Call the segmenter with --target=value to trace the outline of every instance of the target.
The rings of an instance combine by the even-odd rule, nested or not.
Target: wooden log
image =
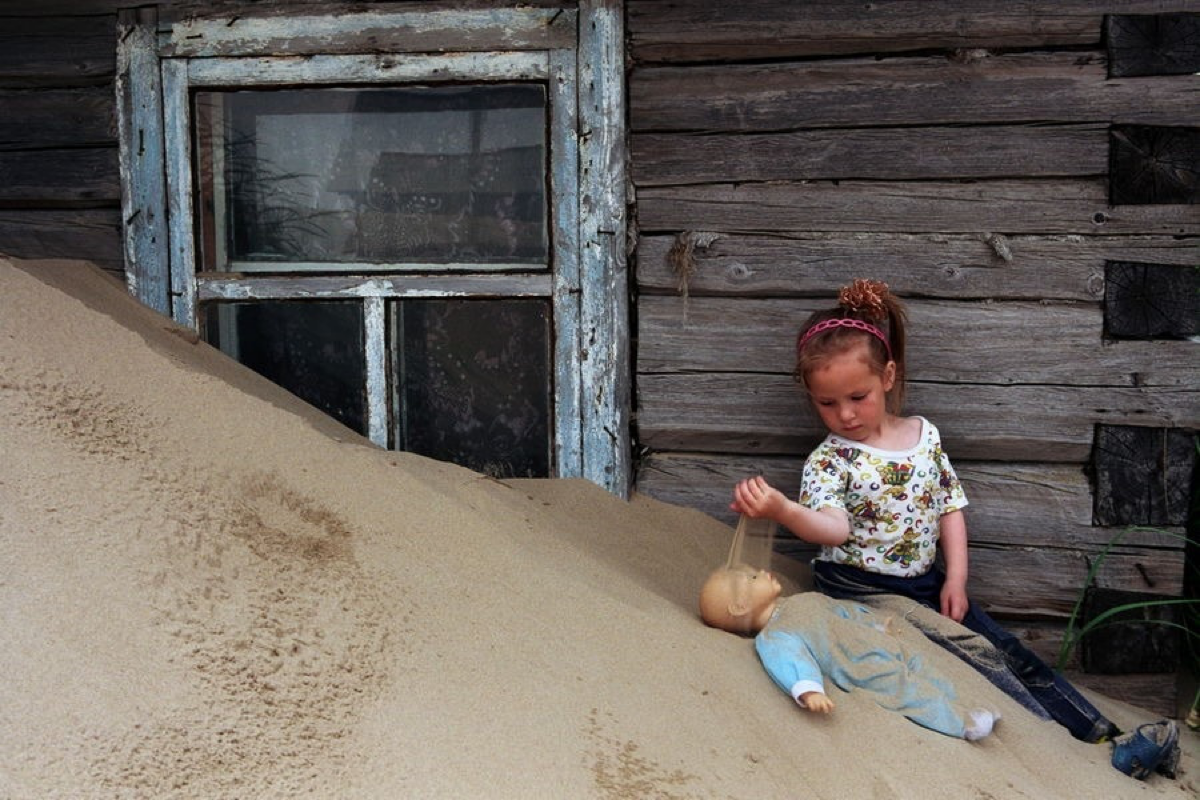
[[[4,112],[0,117],[0,150],[60,147],[64,146],[81,147],[116,146],[117,141],[114,96],[110,86],[89,88],[9,91],[0,91],[0,107]]]
[[[966,514],[972,543],[1017,547],[1055,547],[1096,551],[1115,540],[1121,547],[1183,550],[1180,527],[1159,530],[1092,525],[1092,488],[1079,464],[1014,463],[960,459],[947,441],[946,445],[970,502]],[[652,452],[640,465],[638,490],[665,501],[694,508],[728,524],[736,524],[737,516],[727,508],[736,481],[761,473],[778,489],[790,497],[798,497],[804,456],[754,456],[716,453]]]
[[[633,70],[630,77],[630,118],[633,131],[784,131],[793,129],[909,125],[1107,122],[1130,124],[1200,125],[1200,85],[1172,77],[1108,79],[1103,53],[1042,52],[988,56],[966,61],[924,56],[888,59],[846,59],[794,63],[676,67],[648,67]]]
[[[722,184],[642,188],[637,195],[640,230],[651,233],[697,230],[731,233],[869,232],[914,233],[1166,235],[1189,236],[1200,234],[1200,216],[1192,206],[1109,206],[1107,181],[1100,179],[1041,179],[1037,180],[995,180],[972,182],[839,182]]]
[[[1095,512],[1096,523],[1111,525],[1183,525],[1187,523],[1196,463],[1197,431],[1191,430],[1109,425],[1097,427],[1093,461],[1098,496]]]
[[[325,14],[335,16],[364,11],[365,6],[379,13],[446,11],[449,5],[453,10],[484,10],[497,8],[496,0],[453,0],[452,4],[439,0],[372,0],[368,4],[357,0],[289,0],[285,3],[264,4],[259,0],[172,0],[159,9],[160,26],[165,32],[175,24],[191,20],[253,15],[261,17],[284,16],[302,10],[304,14]],[[512,6],[544,8],[576,8],[576,0],[522,0]],[[128,0],[97,0],[102,3],[113,3],[120,7],[128,7]],[[89,0],[47,0],[51,3],[81,3]]]
[[[234,13],[224,17],[208,13],[167,22],[161,53],[164,57],[277,56],[378,53],[385,54],[483,51],[546,50],[574,47],[577,34],[577,15],[572,9],[523,6],[450,8],[417,7],[413,4],[391,4],[386,8],[344,7],[336,13],[324,8],[289,9],[288,14]]]
[[[116,17],[112,15],[68,17],[17,17],[6,19],[0,29],[0,87],[13,88],[102,85],[111,82],[116,65]]]
[[[1138,0],[1119,2],[1096,2],[1092,0],[1046,0],[1014,6],[979,0],[919,0],[854,5],[836,0],[785,2],[778,0],[677,0],[668,4],[657,0],[627,0],[631,52],[636,61],[678,61],[743,60],[838,54],[899,52],[931,49],[1080,47],[1100,42],[1103,14],[1150,14],[1191,8],[1188,1]]]
[[[1200,13],[1161,13],[1144,15],[1123,13],[1110,15],[1106,20],[1106,39],[1109,57],[1109,74],[1114,77],[1124,77],[1173,74],[1182,75],[1200,72]]]
[[[936,422],[950,453],[962,458],[1083,464],[1090,459],[1095,424],[1118,424],[1194,428],[1200,423],[1200,391],[1193,387],[1104,388],[1100,387],[963,385],[918,382],[910,384],[905,407],[909,414],[922,414]],[[641,446],[655,450],[772,454],[806,453],[822,439],[826,431],[787,375],[687,373],[670,375],[639,374],[638,440]]]
[[[119,9],[131,5],[127,0],[41,0],[35,3],[7,3],[3,11],[5,17],[66,17],[108,15],[115,15]]]
[[[1138,262],[1111,261],[1106,264],[1105,329],[1108,335],[1121,338],[1186,338],[1200,334],[1200,265],[1194,264],[1188,269],[1173,265]]]
[[[1194,341],[1102,341],[1102,312],[1098,304],[1043,304],[1023,302],[965,302],[916,299],[908,304],[910,327],[908,366],[910,380],[955,383],[1040,384],[1055,386],[1163,386],[1194,387],[1200,384],[1200,368]],[[813,310],[829,307],[829,300],[641,296],[637,309],[638,336],[637,371],[641,373],[716,372],[787,373],[794,365],[794,333]]]
[[[832,297],[851,278],[865,274],[884,281],[901,296],[970,299],[1044,299],[1095,301],[1106,295],[1105,262],[1109,260],[1181,265],[1200,264],[1200,239],[1168,237],[1010,236],[986,235],[929,235],[817,233],[776,236],[748,236],[689,231],[678,236],[642,235],[637,243],[637,284],[639,293],[686,293],[690,295]],[[681,236],[692,244],[686,256],[670,255]]]
[[[15,151],[0,151],[0,203],[12,206],[39,207],[87,206],[117,204],[121,194],[117,149],[113,147],[93,148]]]
[[[55,258],[89,260],[108,271],[123,276],[123,253],[119,210],[115,208],[64,210],[0,209],[0,253],[17,258],[34,259]]]
[[[1080,662],[1089,673],[1116,674],[1141,673],[1174,673],[1180,668],[1181,644],[1180,627],[1184,621],[1178,605],[1144,605],[1138,609],[1128,609],[1108,616],[1122,606],[1149,603],[1161,600],[1160,596],[1147,593],[1092,587],[1086,590],[1080,616],[1081,624],[1085,626],[1104,617],[1104,621],[1080,641]]]
[[[1157,126],[1117,126],[1111,132],[1110,202],[1114,204],[1200,203],[1200,130]]]
[[[638,133],[632,137],[633,180],[640,186],[726,182],[840,179],[904,180],[919,179],[1084,176],[1104,175],[1108,167],[1107,125],[1096,123],[1053,125],[839,129],[775,133],[694,135],[685,133]]]

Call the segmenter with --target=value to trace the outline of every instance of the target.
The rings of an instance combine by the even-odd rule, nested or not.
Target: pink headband
[[[858,319],[840,318],[833,318],[815,324],[804,333],[797,346],[797,352],[801,351],[806,343],[817,334],[834,328],[845,327],[861,330],[878,338],[885,346],[889,360],[893,360],[890,344],[881,329],[867,322]]]

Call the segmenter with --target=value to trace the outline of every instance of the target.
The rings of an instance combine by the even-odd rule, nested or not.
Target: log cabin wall
[[[627,4],[631,172],[636,198],[636,431],[639,491],[734,521],[726,506],[736,480],[759,472],[794,497],[804,456],[824,434],[792,380],[795,330],[811,311],[831,304],[839,287],[857,276],[883,279],[909,303],[910,321],[908,411],[935,421],[968,493],[972,595],[1051,657],[1090,567],[1111,540],[1131,523],[1162,528],[1128,533],[1104,561],[1096,583],[1129,592],[1175,595],[1184,589],[1183,532],[1200,418],[1199,330],[1200,214],[1197,177],[1200,125],[1200,87],[1194,2],[1065,0],[1012,4],[975,0],[913,2],[630,0]],[[1087,679],[1117,694],[1145,692],[1147,680],[1169,699],[1171,675]],[[1161,322],[1154,335],[1122,333],[1123,317]],[[1157,136],[1179,137],[1173,148],[1146,143]]]
[[[0,3],[0,254],[25,258],[66,258],[90,260],[123,280],[116,104],[113,89],[117,0],[51,0],[39,3]]]

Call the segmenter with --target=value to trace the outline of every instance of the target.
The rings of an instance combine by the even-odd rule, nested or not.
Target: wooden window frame
[[[131,293],[155,309],[196,330],[198,304],[207,301],[312,299],[353,299],[363,302],[367,365],[368,438],[385,447],[388,435],[385,312],[388,300],[449,297],[540,297],[551,302],[554,324],[554,460],[556,477],[584,477],[625,498],[632,480],[629,432],[629,341],[625,233],[625,174],[622,4],[617,0],[581,0],[564,8],[459,9],[256,17],[220,17],[160,22],[153,6],[119,12],[116,86],[119,123],[126,274]],[[271,86],[384,85],[454,81],[530,81],[544,82],[548,91],[552,252],[549,271],[487,275],[488,267],[404,264],[404,274],[264,275],[196,272],[193,212],[190,96],[193,89]]]

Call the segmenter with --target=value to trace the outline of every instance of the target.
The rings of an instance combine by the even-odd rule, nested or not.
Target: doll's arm
[[[776,685],[793,697],[800,706],[808,710],[826,714],[833,710],[834,705],[824,692],[823,678],[818,664],[811,651],[808,641],[798,633],[790,631],[773,631],[759,636],[756,640],[756,649],[764,667]]]
[[[810,543],[825,546],[837,546],[845,542],[850,532],[849,518],[845,511],[832,508],[813,510],[791,500],[769,484],[761,475],[739,481],[734,490],[734,499],[730,506],[731,510],[755,518],[765,518],[770,519],[787,528],[798,537]]]

